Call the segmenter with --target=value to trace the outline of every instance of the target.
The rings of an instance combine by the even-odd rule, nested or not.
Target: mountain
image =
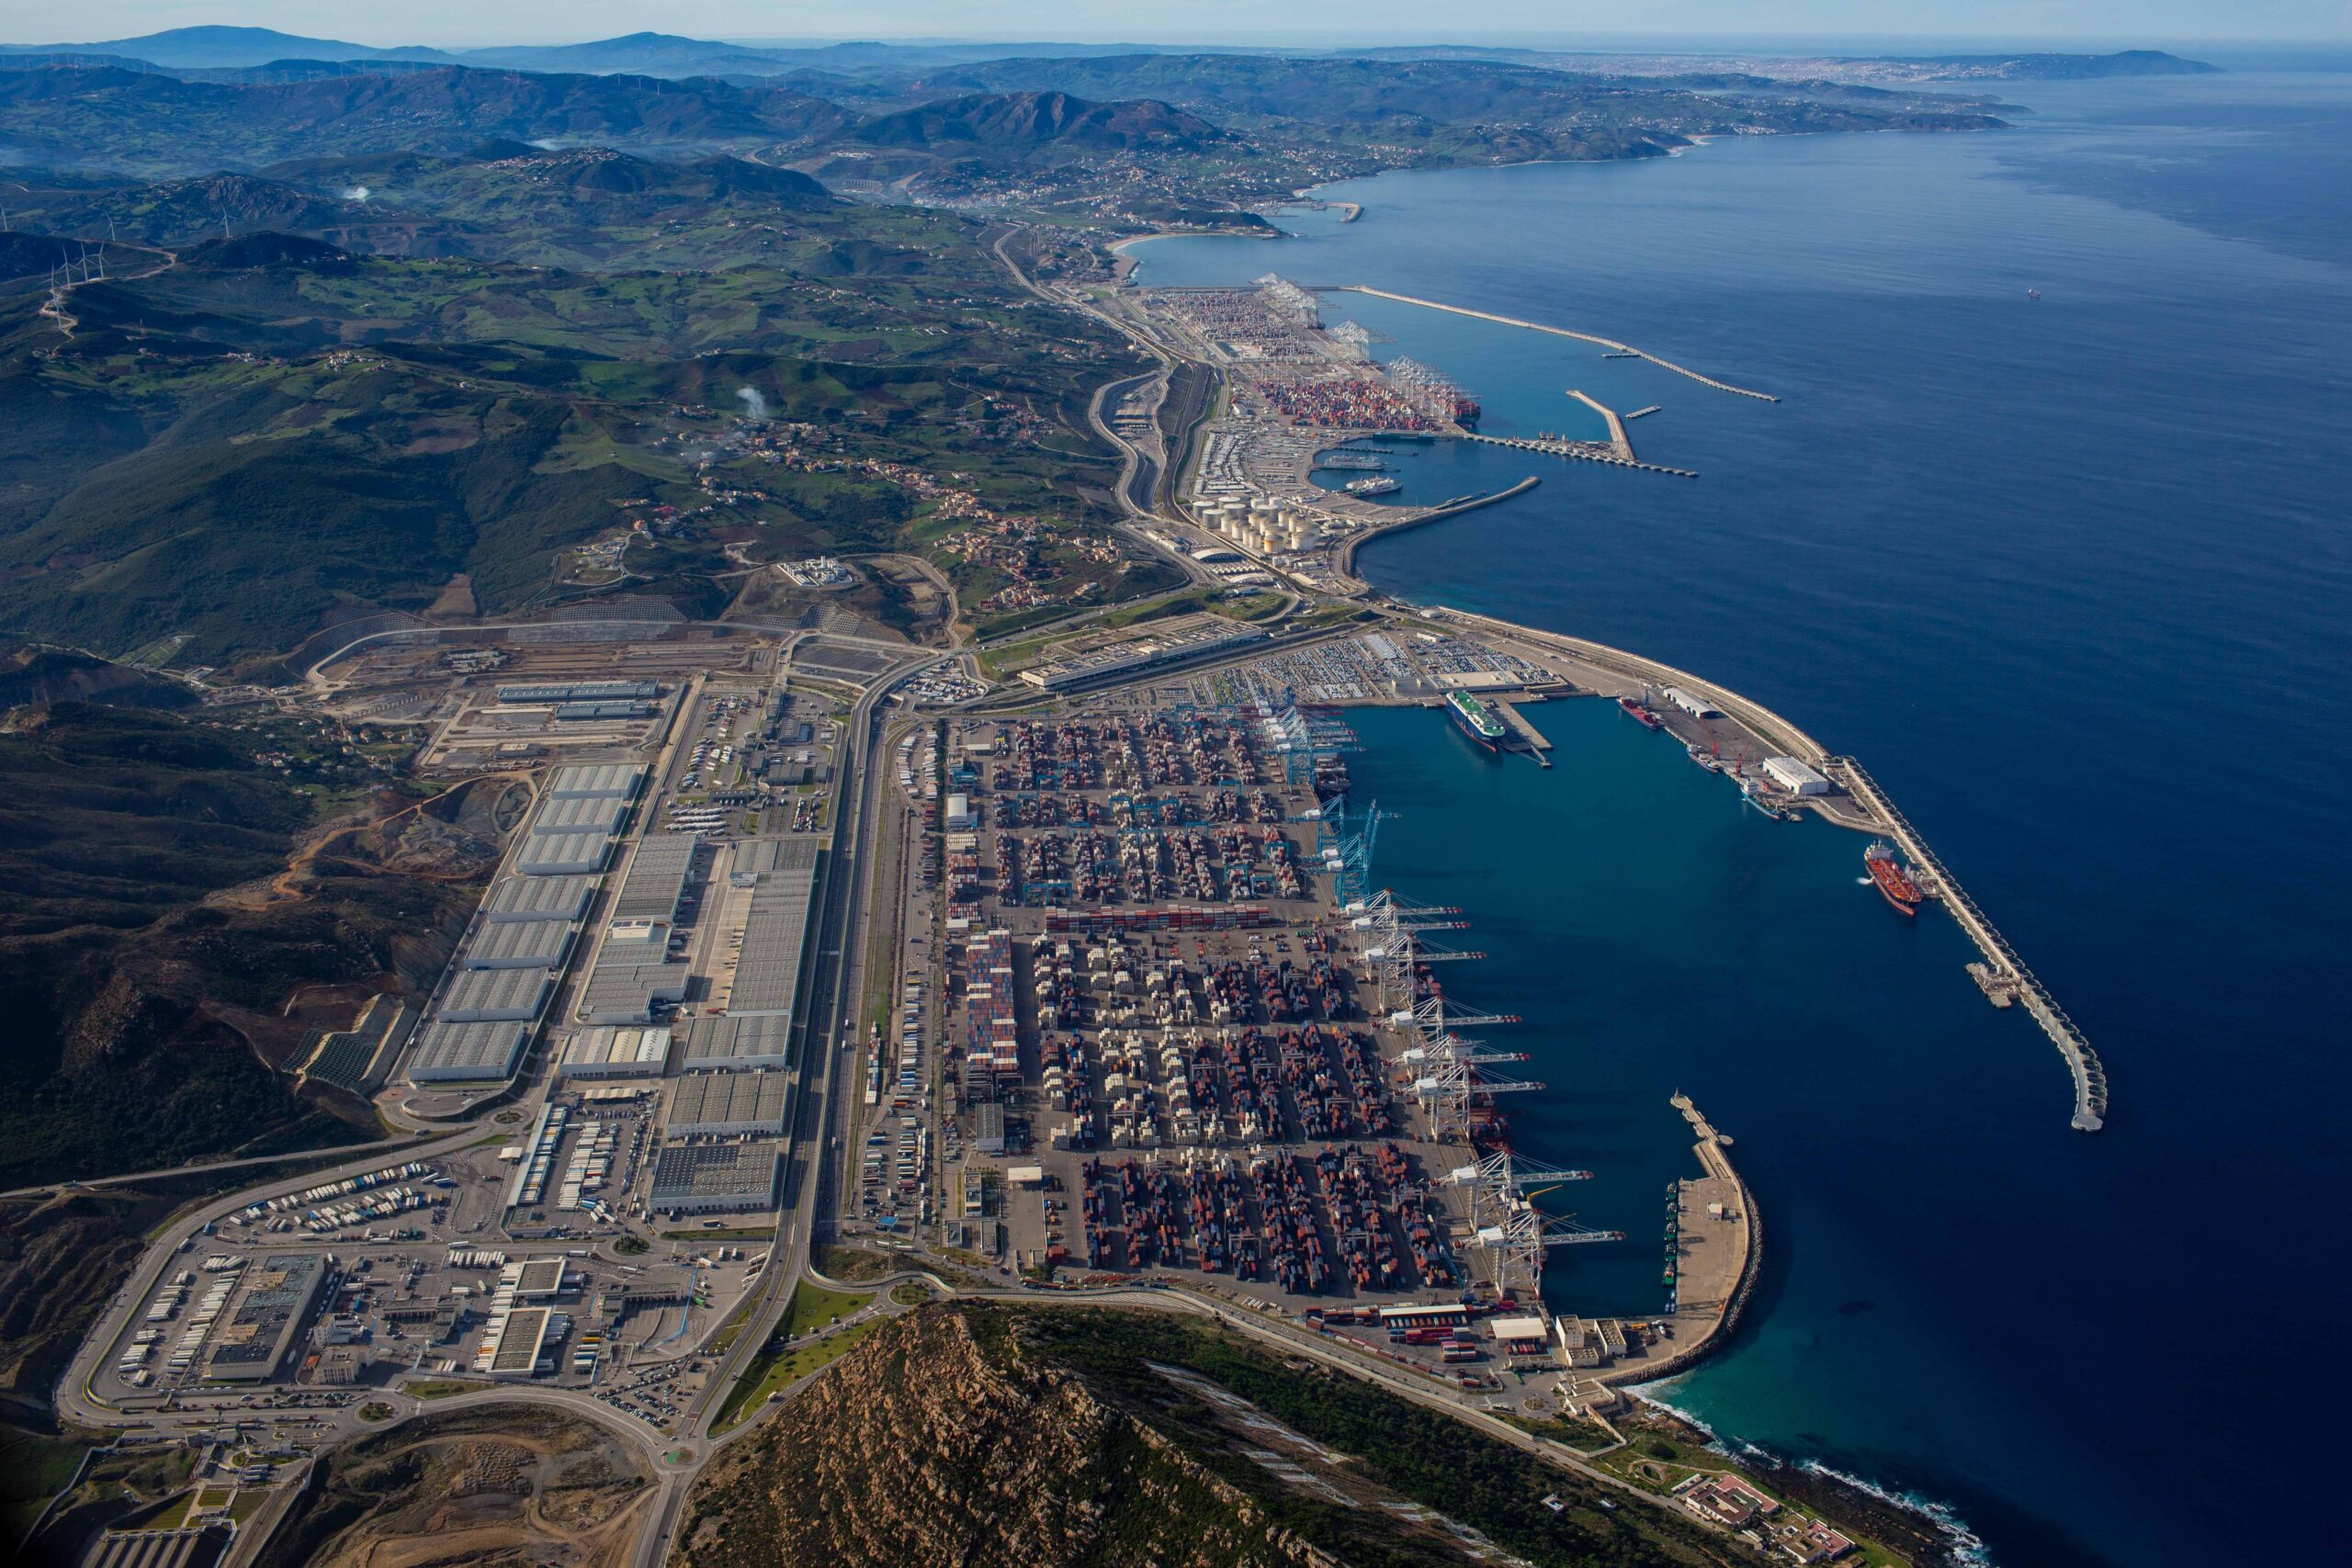
[[[1202,118],[1152,99],[1094,104],[1056,90],[1006,94],[978,94],[931,102],[866,121],[851,133],[856,141],[884,147],[942,147],[1027,151],[1055,142],[1103,151],[1191,145],[1221,137],[1224,132]]]
[[[445,66],[243,85],[116,70],[51,67],[0,72],[0,142],[11,143],[18,162],[118,169],[149,175],[254,168],[298,156],[379,152],[392,147],[442,153],[458,153],[493,136],[521,140],[749,147],[831,134],[850,125],[853,117],[833,105],[778,84],[741,87],[706,78],[680,84],[628,75],[540,74]]]
[[[612,39],[571,45],[490,48],[464,51],[463,61],[469,65],[553,72],[596,73],[632,73],[664,77],[781,74],[799,63],[794,57],[808,51],[763,50],[660,33],[644,31]]]
[[[12,231],[0,233],[0,282],[25,277],[40,277],[65,261],[78,259],[82,247],[76,243],[46,234]]]
[[[1601,1484],[1354,1380],[1170,1313],[929,1305],[887,1323],[757,1428],[719,1451],[697,1479],[671,1562],[700,1568],[895,1568],[907,1562],[1005,1568],[1059,1562],[1105,1568],[1454,1568],[1466,1561],[1679,1568],[1731,1560],[1679,1510],[1606,1501]]]
[[[291,58],[331,60],[425,60],[447,62],[451,57],[437,51],[417,47],[385,49],[335,40],[295,36],[259,27],[196,26],[96,43],[61,45],[0,45],[0,55],[19,54],[97,53],[125,56],[171,69],[205,69],[253,67]]]

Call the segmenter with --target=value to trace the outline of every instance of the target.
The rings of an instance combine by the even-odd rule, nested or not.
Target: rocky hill
[[[925,1307],[887,1326],[710,1467],[695,1490],[672,1562],[701,1568],[774,1568],[813,1562],[834,1568],[1023,1568],[1045,1563],[1107,1568],[1434,1568],[1475,1556],[1545,1564],[1694,1564],[1710,1561],[1710,1541],[1692,1525],[1648,1509],[1605,1510],[1587,1483],[1438,1416],[1302,1360],[1288,1363],[1216,1329],[1157,1314],[957,1306]]]
[[[916,146],[1027,151],[1054,141],[1093,150],[1126,150],[1159,146],[1189,146],[1224,135],[1207,121],[1161,102],[1145,99],[1098,104],[1053,90],[1006,94],[978,94],[940,100],[871,119],[854,131],[855,139],[876,146]]]

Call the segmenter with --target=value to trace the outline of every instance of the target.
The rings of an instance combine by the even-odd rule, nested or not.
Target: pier
[[[1704,375],[1613,339],[1387,291],[1361,285],[1323,286],[1324,291],[1350,291],[1510,326],[1591,343],[1611,352],[1612,357],[1637,357],[1716,389],[1766,402],[1778,403],[1776,396],[1733,385]]]
[[[1512,703],[1496,700],[1489,705],[1498,710],[1504,720],[1542,767],[1548,768],[1552,766],[1548,753],[1554,746]]]
[[[1859,762],[1849,757],[1826,758],[1822,770],[1866,805],[1883,821],[1928,889],[1939,897],[1984,954],[1984,964],[1969,968],[1996,1007],[2021,1000],[2069,1065],[2075,1089],[2072,1127],[2087,1133],[2101,1130],[2108,1109],[2108,1085],[2102,1064],[2080,1030],[2065,1013]]]

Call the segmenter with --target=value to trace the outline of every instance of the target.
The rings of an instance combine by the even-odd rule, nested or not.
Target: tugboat
[[[1906,917],[1915,917],[1925,895],[1896,858],[1894,852],[1882,841],[1875,841],[1865,851],[1864,861],[1870,878],[1893,908]]]

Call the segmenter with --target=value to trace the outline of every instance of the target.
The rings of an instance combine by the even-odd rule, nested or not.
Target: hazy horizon
[[[2233,14],[2244,30],[2215,32],[2211,9],[2189,0],[2073,0],[1966,6],[1923,0],[1874,4],[1804,0],[1770,8],[1775,26],[1758,28],[1757,7],[1717,0],[1671,0],[1640,8],[1635,27],[1621,6],[1504,4],[1476,26],[1434,25],[1403,0],[1293,0],[1275,25],[1250,0],[1201,0],[1182,12],[1182,25],[1151,25],[1126,9],[1077,0],[1034,0],[974,6],[948,0],[876,0],[856,12],[857,27],[843,30],[839,6],[720,0],[698,8],[692,26],[633,0],[515,0],[491,12],[445,0],[414,0],[390,26],[380,12],[327,0],[268,0],[232,10],[167,0],[34,0],[0,24],[0,40],[12,45],[85,45],[199,26],[256,28],[377,49],[421,47],[452,50],[581,44],[644,31],[763,47],[813,48],[859,40],[907,44],[1118,43],[1297,48],[1422,44],[1607,51],[1771,51],[1827,53],[2062,51],[2352,43],[2352,12],[2324,0],[2258,0]]]

